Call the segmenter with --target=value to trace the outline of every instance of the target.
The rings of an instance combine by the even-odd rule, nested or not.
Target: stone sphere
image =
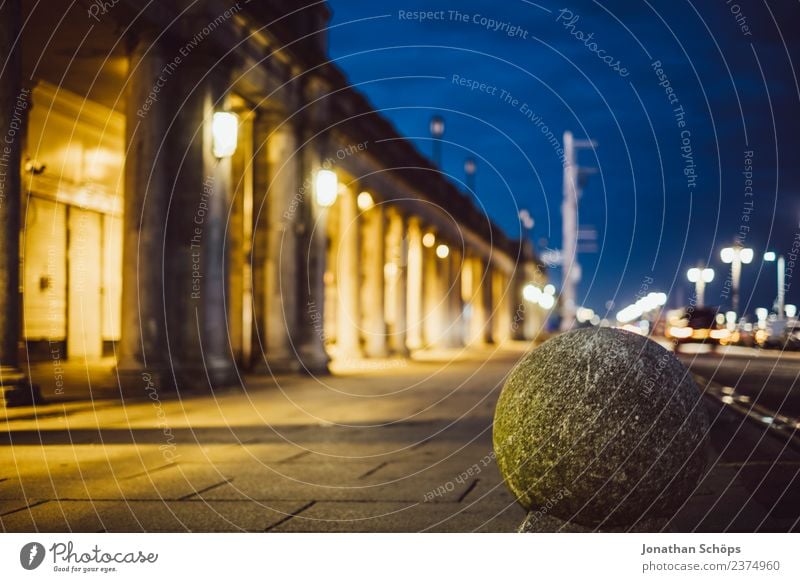
[[[597,328],[571,331],[548,340],[525,357],[511,373],[501,393],[495,412],[493,440],[498,466],[507,485],[532,517],[535,512],[587,527],[606,529],[634,526],[639,520],[670,518],[696,486],[704,471],[708,423],[700,392],[687,369],[670,352],[645,337],[617,329]]]

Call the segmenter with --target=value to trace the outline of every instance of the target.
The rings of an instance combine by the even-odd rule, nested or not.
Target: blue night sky
[[[428,121],[435,112],[447,119],[443,169],[456,182],[464,180],[463,161],[470,154],[478,159],[477,194],[486,211],[510,236],[521,236],[517,209],[528,208],[537,222],[531,236],[539,249],[561,247],[562,165],[554,145],[540,129],[544,123],[560,141],[564,130],[599,141],[598,149],[581,152],[580,163],[599,169],[588,181],[580,206],[580,224],[598,229],[598,253],[580,255],[583,271],[578,302],[604,313],[607,300],[617,303],[612,313],[634,300],[648,276],[654,280],[649,290],[668,292],[671,306],[688,303],[690,289],[684,272],[699,262],[711,263],[718,275],[705,293],[708,305],[727,305],[721,293],[727,273],[718,253],[741,231],[746,245],[755,249],[758,260],[744,268],[741,300],[746,312],[771,304],[775,296],[775,265],[759,260],[766,247],[789,253],[800,226],[798,151],[800,126],[798,82],[790,64],[800,56],[800,3],[790,0],[775,2],[708,0],[704,2],[679,0],[554,3],[426,0],[356,2],[352,0],[331,0],[333,15],[329,37],[331,54],[352,81],[424,154],[431,155]],[[753,196],[745,196],[745,152],[752,152]],[[415,11],[444,11],[439,20],[418,21],[403,16]],[[659,60],[674,95],[672,104],[652,64]],[[786,296],[789,303],[800,303],[800,269]],[[487,84],[483,92],[453,83],[453,75]],[[686,130],[692,159],[683,157],[681,135]],[[679,127],[675,107],[685,110],[684,127]],[[488,28],[482,17],[501,23],[497,31]],[[693,164],[694,186],[684,173]],[[559,283],[559,269],[552,269],[550,278]],[[454,17],[455,10],[466,16],[466,22]]]

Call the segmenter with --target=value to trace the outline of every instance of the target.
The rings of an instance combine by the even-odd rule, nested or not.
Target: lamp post
[[[534,225],[534,220],[529,210],[524,208],[519,211],[518,216],[523,227],[527,231],[533,230]]]
[[[696,303],[697,307],[704,307],[704,293],[706,283],[713,281],[714,275],[713,269],[705,267],[697,267],[695,268],[690,268],[687,272],[687,277],[689,281],[695,284],[696,296]]]
[[[563,138],[564,162],[563,167],[563,200],[561,208],[562,216],[562,278],[560,310],[561,320],[560,327],[561,331],[567,331],[574,325],[577,307],[576,302],[577,289],[581,276],[581,269],[577,259],[578,225],[578,203],[587,177],[594,169],[578,166],[577,152],[583,149],[598,147],[594,140],[574,139],[571,131],[564,131]]]
[[[445,124],[444,120],[441,116],[435,115],[430,119],[430,132],[433,139],[433,161],[440,169],[442,165],[442,149],[441,138],[443,137],[445,130]]]
[[[731,264],[732,286],[732,310],[738,314],[739,312],[739,290],[741,275],[741,268],[742,264],[748,264],[752,262],[753,256],[753,249],[743,247],[742,245],[737,243],[732,247],[723,248],[721,252],[721,258],[724,263]]]
[[[764,260],[767,262],[777,262],[777,296],[775,308],[779,319],[783,319],[785,315],[785,259],[783,255],[776,255],[774,251],[769,251],[764,254]]]
[[[464,167],[465,172],[466,176],[466,183],[467,187],[473,196],[477,196],[475,189],[475,176],[477,167],[475,159],[470,157],[465,160]]]

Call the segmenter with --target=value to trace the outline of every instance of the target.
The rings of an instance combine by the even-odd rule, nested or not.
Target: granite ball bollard
[[[670,352],[643,336],[608,327],[570,331],[548,340],[523,359],[511,373],[499,397],[494,420],[494,448],[499,469],[508,487],[529,513],[522,530],[589,530],[650,529],[670,518],[693,491],[704,471],[708,423],[700,392],[687,369]]]

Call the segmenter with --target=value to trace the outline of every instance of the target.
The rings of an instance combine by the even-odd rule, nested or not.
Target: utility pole
[[[563,138],[564,159],[563,170],[562,234],[562,286],[560,307],[561,323],[560,327],[562,331],[571,329],[575,323],[576,307],[576,290],[581,278],[580,265],[577,260],[578,228],[578,202],[581,196],[584,182],[587,175],[595,172],[595,168],[584,168],[577,165],[577,151],[597,147],[597,143],[593,140],[575,140],[570,131],[565,131]]]
[[[777,261],[777,274],[778,292],[776,301],[777,305],[778,317],[782,320],[786,317],[785,308],[785,272],[786,274],[785,260],[784,255],[779,255]]]
[[[764,261],[769,262],[775,262],[777,259],[777,297],[773,305],[777,313],[778,320],[783,320],[785,317],[785,276],[786,272],[785,259],[783,255],[778,255],[773,251],[769,251],[764,254]]]

